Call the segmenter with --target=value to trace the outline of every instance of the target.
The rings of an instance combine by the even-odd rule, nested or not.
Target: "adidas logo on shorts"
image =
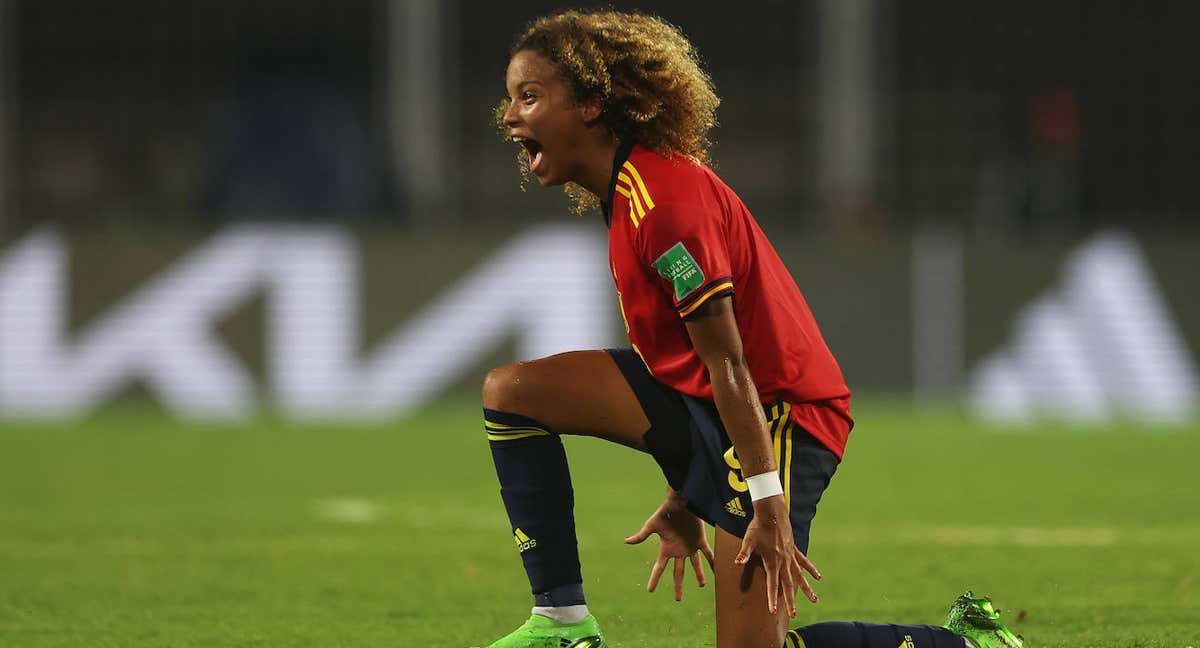
[[[733,515],[744,518],[747,514],[743,507],[739,498],[735,497],[725,504],[725,508],[727,512]]]

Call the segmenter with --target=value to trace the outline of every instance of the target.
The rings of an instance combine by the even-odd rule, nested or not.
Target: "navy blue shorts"
[[[632,349],[608,349],[610,354],[635,394],[651,426],[643,440],[671,487],[687,499],[689,509],[704,520],[742,538],[753,514],[752,503],[735,453],[713,402],[681,393],[655,379]],[[837,456],[788,417],[790,406],[784,402],[764,405],[781,479],[789,504],[795,544],[807,554],[811,524],[819,501],[840,462]]]

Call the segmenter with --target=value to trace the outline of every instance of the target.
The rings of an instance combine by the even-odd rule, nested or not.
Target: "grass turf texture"
[[[76,426],[0,423],[0,645],[17,647],[268,646],[464,646],[487,643],[526,619],[531,601],[499,497],[475,401],[448,400],[403,423],[377,427],[305,426],[269,421],[234,428],[179,424],[150,411],[113,410]],[[1127,426],[1093,430],[1054,428],[1009,432],[978,428],[951,411],[920,415],[898,402],[858,399],[859,427],[814,525],[811,556],[825,573],[819,606],[803,605],[798,621],[851,620],[941,623],[946,605],[967,587],[991,594],[1030,646],[1200,646],[1200,490],[1195,477],[1200,435],[1196,426],[1154,431]],[[643,591],[656,546],[625,547],[622,542],[661,501],[661,477],[650,458],[599,441],[573,438],[566,441],[576,487],[578,528],[590,603],[614,646],[712,646],[711,590],[688,585],[683,604],[672,601],[669,578],[655,595]]]

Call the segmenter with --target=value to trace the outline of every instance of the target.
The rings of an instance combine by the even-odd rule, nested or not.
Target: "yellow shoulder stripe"
[[[633,180],[633,184],[635,184],[641,195],[647,211],[654,209],[655,205],[645,183],[637,170],[631,162],[627,160],[621,167],[628,171]]]
[[[633,184],[629,177],[623,173],[619,173],[616,189],[619,193],[629,199],[631,207],[630,212],[630,217],[635,227],[639,225],[641,220],[645,217],[646,210],[641,202],[637,191],[633,189]],[[620,184],[624,181],[625,185]]]
[[[617,184],[615,190],[617,193],[627,198],[629,202],[629,217],[635,228],[639,225],[638,215],[634,204],[630,190],[623,186],[624,185]]]

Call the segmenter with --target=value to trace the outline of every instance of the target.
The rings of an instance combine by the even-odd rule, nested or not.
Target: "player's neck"
[[[618,149],[618,143],[614,137],[608,137],[597,141],[590,146],[583,158],[584,162],[575,181],[579,185],[602,200],[607,200],[610,185],[614,160]]]

